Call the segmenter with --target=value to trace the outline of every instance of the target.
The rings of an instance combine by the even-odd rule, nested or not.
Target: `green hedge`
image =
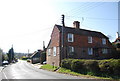
[[[87,60],[73,59],[64,59],[63,61],[62,59],[61,67],[69,69],[76,72],[89,74],[94,75],[100,74],[101,73],[109,75],[120,75],[120,59],[116,59],[102,60]]]

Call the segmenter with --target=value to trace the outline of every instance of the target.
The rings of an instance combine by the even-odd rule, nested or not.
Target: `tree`
[[[120,43],[117,43],[116,46],[118,48],[120,48]]]
[[[3,60],[4,62],[4,57],[2,49],[0,47],[0,65],[1,67]]]
[[[14,59],[14,51],[13,46],[8,52],[7,56],[8,54],[8,60],[10,64]]]

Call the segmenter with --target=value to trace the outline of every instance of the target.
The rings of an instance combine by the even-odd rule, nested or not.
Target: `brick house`
[[[59,25],[55,25],[52,32],[50,41],[49,42],[47,49],[47,64],[52,64],[50,65],[54,64],[55,66],[59,66],[60,64],[62,59],[68,58],[83,59],[102,59],[109,58],[109,54],[110,56],[112,46],[109,40],[105,35],[100,32],[88,30],[82,29],[79,27],[80,25],[78,21],[74,21],[73,23],[73,27],[63,27]],[[63,33],[61,32],[64,31]]]

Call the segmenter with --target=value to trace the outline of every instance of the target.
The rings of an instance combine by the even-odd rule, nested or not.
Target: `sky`
[[[39,49],[42,49],[43,45],[43,41],[45,41],[45,46],[47,47],[54,25],[57,24],[61,25],[61,15],[64,14],[65,16],[65,25],[71,27],[73,26],[73,21],[80,21],[80,28],[85,29],[102,32],[102,33],[110,37],[110,41],[112,42],[115,40],[116,36],[116,32],[118,32],[118,1],[120,0],[111,0],[105,1],[107,0],[96,0],[98,1],[93,0],[91,3],[89,0],[83,0],[85,1],[79,0],[0,0],[0,48],[3,49],[4,52],[8,52],[8,51],[12,46],[13,44],[14,51],[17,52],[27,53],[29,48],[29,52],[33,53],[35,51]]]

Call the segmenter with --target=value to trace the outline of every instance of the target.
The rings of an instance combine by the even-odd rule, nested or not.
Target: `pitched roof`
[[[115,43],[119,43],[120,41],[120,37],[116,38],[117,39],[113,42]]]
[[[84,29],[80,29],[71,27],[64,27],[64,32],[67,33],[71,33],[81,35],[90,36],[103,38],[107,38],[107,39],[109,38],[100,32],[88,30]],[[60,25],[54,25],[59,29],[60,33],[62,30],[62,26]]]

